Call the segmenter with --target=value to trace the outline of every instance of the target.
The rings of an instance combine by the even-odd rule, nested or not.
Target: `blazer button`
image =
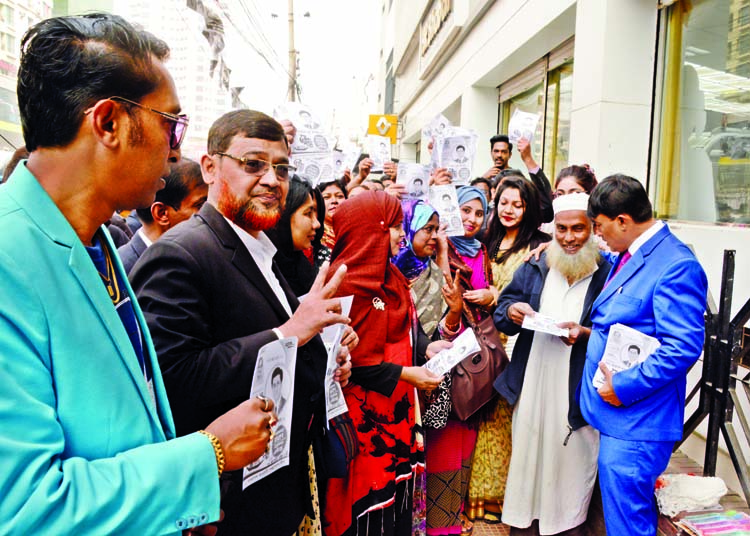
[[[207,513],[201,513],[199,517],[199,522],[201,525],[207,523],[209,518]]]
[[[187,521],[183,518],[179,518],[176,522],[176,524],[177,528],[181,530],[187,528]]]
[[[199,522],[199,518],[196,516],[189,516],[187,519],[188,527],[193,527],[197,526]]]

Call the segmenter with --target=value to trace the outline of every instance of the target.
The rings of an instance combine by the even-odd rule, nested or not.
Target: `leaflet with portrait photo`
[[[323,329],[321,336],[327,351],[327,367],[324,382],[326,403],[327,421],[349,410],[348,409],[341,386],[334,378],[335,371],[338,367],[337,356],[341,347],[340,343],[345,328],[345,324],[336,324]],[[339,298],[341,303],[342,315],[348,316],[351,310],[351,306],[353,301],[352,295]]]
[[[602,360],[613,374],[637,366],[660,347],[660,343],[657,339],[625,325],[617,323],[610,327]],[[597,369],[591,384],[598,389],[605,383],[605,377],[601,370]]]
[[[296,169],[295,173],[302,179],[308,182],[314,187],[323,182],[329,182],[335,179],[334,164],[334,158],[332,153],[303,153],[301,154],[293,154],[291,158],[291,163]]]
[[[424,201],[428,200],[429,195],[430,167],[422,164],[399,162],[396,183],[403,184],[406,188],[406,196],[410,199],[419,199]]]
[[[320,118],[309,106],[296,102],[288,102],[278,106],[274,109],[273,116],[278,120],[289,119],[296,129],[296,134],[291,147],[291,154],[323,152],[329,153],[333,148],[332,140],[323,126]]]
[[[438,376],[441,376],[448,373],[459,363],[468,357],[478,354],[481,349],[475,335],[473,329],[466,329],[452,341],[453,347],[441,351],[436,354],[426,362],[423,366]]]
[[[374,162],[370,172],[382,172],[384,167],[384,163],[391,160],[391,139],[388,137],[373,135],[367,135],[367,145],[369,152],[369,158]]]
[[[452,184],[459,186],[470,184],[471,179],[471,171],[476,150],[477,136],[475,132],[465,129],[459,129],[453,126],[449,130],[450,135],[440,139],[439,148],[439,166],[448,169],[452,176]]]
[[[278,420],[273,429],[273,437],[269,445],[269,450],[257,460],[243,468],[243,489],[281,468],[289,465],[290,439],[296,363],[298,341],[296,336],[269,342],[259,350],[254,371],[250,394],[250,398],[263,397],[274,401],[274,411]]]
[[[511,143],[516,144],[520,138],[524,138],[528,140],[529,144],[533,144],[535,134],[540,117],[539,114],[525,112],[516,108],[509,122],[508,131],[508,137]]]
[[[525,315],[522,325],[524,329],[546,333],[555,336],[564,337],[568,337],[570,331],[566,328],[561,328],[556,325],[560,322],[552,317],[537,312],[533,315]]]
[[[459,205],[457,196],[456,187],[452,185],[434,185],[429,188],[429,204],[438,212],[441,225],[446,225],[446,232],[447,236],[464,236],[465,233],[460,215]]]
[[[446,134],[446,129],[452,126],[451,122],[442,114],[437,114],[422,130],[422,134],[425,138],[434,140],[437,138],[441,138]]]

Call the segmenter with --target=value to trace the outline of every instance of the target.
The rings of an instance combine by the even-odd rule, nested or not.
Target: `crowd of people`
[[[609,536],[656,535],[654,486],[682,432],[686,373],[702,352],[707,281],[695,257],[654,214],[641,182],[617,173],[599,182],[587,165],[566,167],[551,183],[534,160],[527,139],[516,143],[527,173],[507,166],[515,146],[502,134],[489,139],[493,167],[457,192],[463,234],[448,237],[436,206],[408,198],[392,161],[376,176],[366,155],[340,178],[314,186],[296,177],[289,160],[295,125],[252,110],[235,110],[218,118],[208,133],[206,154],[198,161],[181,158],[180,148],[188,123],[165,63],[170,51],[164,42],[111,14],[45,19],[23,38],[18,90],[26,153],[11,165],[0,190],[0,296],[0,366],[5,386],[0,393],[0,526],[10,534],[165,534],[383,536],[471,534],[475,522],[506,523],[514,535],[587,535],[591,497],[600,493]],[[424,364],[481,321],[491,317],[511,361],[493,382],[497,395],[467,419],[451,410],[452,375],[436,376]],[[283,371],[274,372],[272,396],[249,397],[261,347],[287,337],[297,341],[293,388],[282,395]],[[659,341],[659,348],[623,370],[612,371],[602,362],[611,327],[621,323]],[[349,410],[329,420],[324,389],[329,349],[319,335],[324,328],[344,324],[334,373]],[[289,463],[246,486],[242,469],[266,455],[275,436],[285,433]],[[554,318],[555,333],[529,327],[528,319]],[[436,168],[430,185],[451,184],[450,171]],[[276,417],[291,407],[290,430],[280,430]],[[341,298],[354,297],[345,315]]]

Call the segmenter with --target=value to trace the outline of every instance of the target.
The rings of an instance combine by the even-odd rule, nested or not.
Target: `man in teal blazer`
[[[704,337],[704,313],[706,305],[707,281],[705,273],[690,249],[672,234],[665,223],[653,219],[651,204],[643,187],[636,179],[622,175],[614,175],[606,179],[593,190],[589,202],[589,215],[594,221],[595,231],[602,236],[612,251],[619,254],[602,291],[594,302],[591,314],[592,327],[580,390],[580,403],[584,418],[600,431],[599,474],[608,536],[656,535],[657,512],[654,491],[655,481],[667,466],[675,441],[682,437],[687,372],[701,354]],[[611,325],[621,323],[659,340],[661,346],[637,366],[612,374],[602,360]],[[591,383],[598,368],[604,373],[605,383],[598,389]]]
[[[0,533],[34,535],[89,534],[170,534],[218,520],[219,516],[219,472],[239,468],[263,454],[270,435],[271,405],[257,399],[242,404],[208,425],[205,431],[175,439],[173,421],[150,336],[110,237],[102,225],[117,208],[150,205],[170,159],[179,159],[179,147],[187,120],[180,117],[174,83],[162,63],[169,51],[164,43],[115,16],[98,14],[45,20],[31,29],[23,39],[18,96],[29,159],[20,163],[0,192],[0,492]]]

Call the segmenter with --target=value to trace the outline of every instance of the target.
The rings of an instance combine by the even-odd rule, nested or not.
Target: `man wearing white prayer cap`
[[[495,382],[495,389],[515,407],[512,428],[513,450],[506,487],[502,521],[511,526],[511,535],[582,535],[597,474],[598,432],[584,421],[574,394],[582,375],[590,324],[589,314],[593,302],[602,289],[611,266],[600,254],[592,233],[592,224],[587,216],[588,194],[577,193],[558,197],[553,201],[554,219],[554,240],[538,260],[532,259],[516,272],[512,281],[500,295],[494,317],[496,328],[509,335],[520,334],[514,348],[510,364]],[[549,318],[549,328],[565,328],[565,333],[551,333],[523,328],[524,318],[537,316]]]

